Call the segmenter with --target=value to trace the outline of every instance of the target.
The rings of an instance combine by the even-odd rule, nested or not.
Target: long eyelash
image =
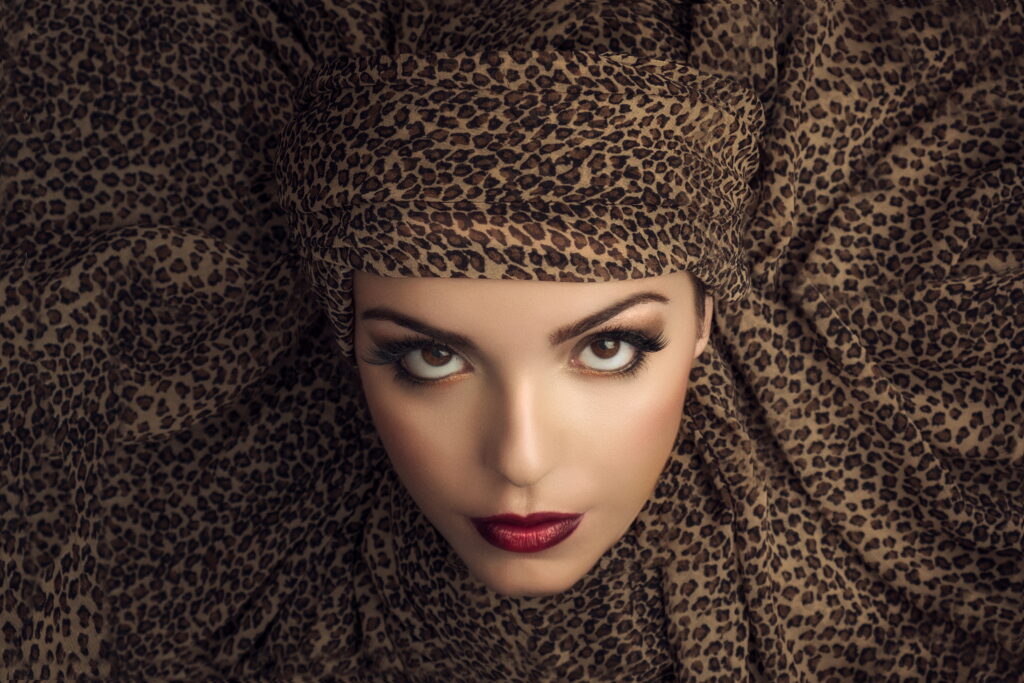
[[[406,370],[399,362],[394,363],[394,379],[398,382],[413,387],[420,387],[436,383],[438,380],[420,380]]]
[[[432,340],[413,336],[408,336],[373,348],[370,355],[363,358],[368,364],[379,365],[392,365],[395,372],[394,376],[395,380],[408,386],[419,387],[436,383],[432,380],[420,380],[406,370],[400,361],[407,354],[412,351],[431,348],[438,348],[455,353],[451,348]]]
[[[588,339],[588,344],[604,339],[625,341],[637,349],[636,359],[625,369],[607,374],[615,378],[627,378],[636,375],[646,364],[649,354],[660,351],[667,346],[667,342],[662,331],[657,336],[653,337],[637,329],[620,325],[616,325],[600,330]]]
[[[364,356],[363,360],[369,364],[378,365],[394,365],[395,380],[408,386],[419,387],[426,385],[436,384],[439,380],[420,380],[406,370],[399,361],[411,351],[433,348],[438,348],[455,354],[456,352],[449,347],[427,338],[408,336],[373,348],[369,356]],[[588,345],[600,340],[625,341],[637,349],[636,358],[630,366],[618,372],[602,373],[617,378],[629,377],[638,373],[645,364],[650,353],[658,352],[666,347],[667,342],[662,331],[654,338],[640,330],[620,325],[615,325],[595,332],[588,340]]]

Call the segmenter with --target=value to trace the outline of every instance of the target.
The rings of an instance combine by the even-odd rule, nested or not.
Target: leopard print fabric
[[[282,206],[290,211],[294,241],[303,255],[310,280],[337,331],[341,350],[354,364],[351,271],[360,270],[391,277],[456,277],[586,282],[651,277],[674,271],[690,271],[721,300],[741,299],[749,289],[748,267],[738,245],[750,203],[750,178],[757,165],[758,135],[764,122],[759,101],[750,90],[734,82],[669,61],[609,53],[507,50],[334,59],[313,70],[298,91],[295,116],[284,132],[276,170]]]
[[[83,1],[77,4],[16,2],[0,15],[0,525],[0,678],[5,680],[528,681],[1019,681],[1024,667],[1023,459],[1024,219],[1022,11],[1018,2],[922,3],[713,0],[686,7],[671,2],[499,3],[485,16],[466,3]],[[712,342],[695,368],[676,451],[638,521],[565,601],[502,600],[466,592],[459,570],[393,477],[327,318],[312,299],[271,177],[297,88],[310,70],[336,56],[509,49],[600,51],[669,59],[743,83],[759,95],[766,117],[752,216],[741,238],[751,275],[748,296],[717,308]]]

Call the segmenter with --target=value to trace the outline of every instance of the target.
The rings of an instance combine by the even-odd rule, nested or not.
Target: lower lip
[[[497,547],[511,552],[528,553],[538,552],[554,546],[569,537],[580,523],[582,515],[575,517],[528,526],[521,526],[502,523],[473,521],[476,527],[485,540]]]

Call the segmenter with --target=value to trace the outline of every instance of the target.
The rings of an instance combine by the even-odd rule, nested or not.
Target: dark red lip
[[[527,517],[511,514],[506,514],[483,518],[472,518],[472,521],[483,538],[491,544],[504,550],[521,553],[539,552],[558,544],[570,536],[580,523],[582,514],[551,513],[533,513]]]
[[[518,515],[509,513],[496,515],[484,518],[472,518],[474,522],[511,524],[521,526],[531,526],[549,522],[578,517],[580,514],[570,513],[546,512],[536,512],[525,517]]]

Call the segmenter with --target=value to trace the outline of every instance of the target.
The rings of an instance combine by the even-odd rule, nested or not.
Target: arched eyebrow
[[[632,295],[613,304],[578,321],[557,329],[548,336],[552,347],[581,335],[593,328],[615,317],[624,311],[636,305],[648,302],[669,303],[670,299],[656,292],[648,291]],[[363,312],[359,319],[366,320],[387,320],[432,338],[446,346],[463,348],[475,353],[479,353],[479,348],[473,340],[461,334],[434,327],[407,315],[386,307],[374,307]]]

